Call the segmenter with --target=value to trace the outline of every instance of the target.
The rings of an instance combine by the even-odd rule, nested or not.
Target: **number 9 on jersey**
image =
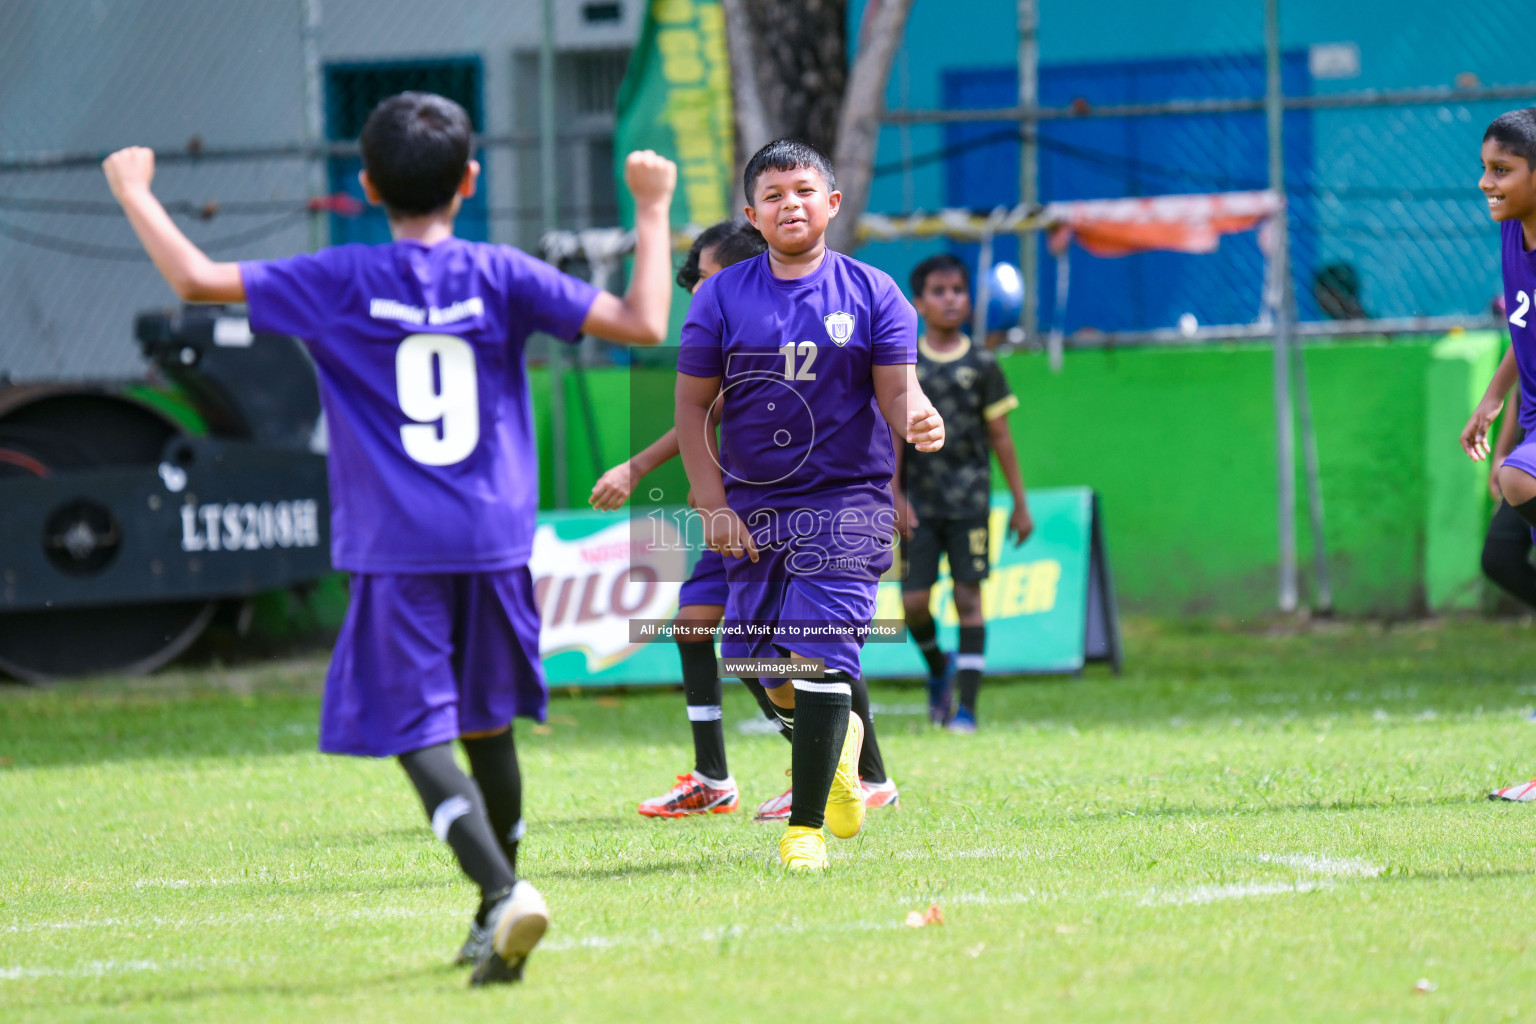
[[[458,463],[472,454],[480,435],[476,365],[472,346],[456,336],[441,334],[414,334],[403,339],[396,352],[397,393],[400,409],[413,422],[399,428],[404,449],[411,458],[424,465],[445,466]]]

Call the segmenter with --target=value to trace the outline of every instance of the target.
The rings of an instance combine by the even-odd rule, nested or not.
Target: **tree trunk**
[[[749,0],[720,0],[725,20],[726,41],[730,64],[735,137],[735,159],[736,181],[740,181],[747,161],[757,150],[777,136],[767,113],[759,84],[756,40],[747,8]],[[734,202],[727,208],[736,209],[738,205]]]
[[[790,137],[809,142],[831,155],[835,148],[842,99],[847,80],[846,0],[722,0],[735,95],[738,148],[747,158],[763,144],[775,138]]]
[[[848,253],[855,249],[857,221],[867,209],[884,100],[892,62],[902,40],[913,0],[870,0],[858,53],[843,100],[834,155],[843,201],[839,215],[829,226],[827,244],[833,250]]]
[[[880,120],[891,65],[902,40],[913,0],[871,0],[866,8],[858,55],[850,76],[847,61],[847,0],[721,0],[731,61],[738,175],[751,155],[766,142],[783,137],[798,138],[816,145],[833,159],[844,198],[842,211],[829,227],[828,246],[846,253],[854,247],[857,220],[867,208]]]

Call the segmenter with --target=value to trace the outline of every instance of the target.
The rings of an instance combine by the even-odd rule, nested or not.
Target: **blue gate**
[[[1052,120],[1039,124],[1039,182],[1042,201],[1260,189],[1267,187],[1268,147],[1263,113]],[[1136,330],[1173,326],[1187,312],[1203,325],[1253,322],[1259,314],[1264,264],[1253,233],[1225,237],[1217,254],[1152,253],[1103,260],[1075,248],[1065,329]],[[1262,97],[1266,86],[1263,55],[1248,55],[1041,66],[1040,101],[1043,106],[1145,104],[1177,99]],[[1019,145],[1015,126],[993,123],[947,125],[946,204],[984,210],[1018,202]],[[1018,103],[1015,67],[946,70],[943,80],[944,104],[951,109],[1007,107]],[[1308,192],[1289,195],[1294,280],[1301,318],[1318,316],[1310,288],[1315,212]],[[1287,182],[1295,185],[1311,180],[1313,144],[1310,111],[1290,111],[1284,121]],[[1040,257],[1037,290],[1041,327],[1056,323],[1055,264],[1037,235]],[[1282,79],[1288,96],[1312,92],[1305,51],[1284,54]],[[1018,260],[1017,238],[998,238],[994,259]],[[956,245],[953,250],[975,268],[976,245]]]
[[[475,57],[359,63],[329,64],[325,69],[326,135],[332,141],[356,141],[369,112],[383,99],[403,91],[427,91],[448,97],[464,107],[477,134],[484,131],[481,61]],[[358,157],[333,157],[327,162],[330,192],[350,194],[364,204],[364,212],[356,218],[334,214],[330,217],[330,239],[333,246],[355,241],[374,244],[391,241],[387,219],[381,208],[368,205],[357,176],[362,164]],[[464,202],[455,224],[455,235],[466,239],[485,242],[489,237],[487,190],[490,177],[484,151],[474,154],[483,167],[476,194]]]

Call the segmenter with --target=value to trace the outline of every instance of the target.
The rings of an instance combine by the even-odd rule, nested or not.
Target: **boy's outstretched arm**
[[[642,478],[680,454],[676,428],[672,427],[634,457],[609,469],[598,480],[588,501],[596,510],[611,511],[622,506]],[[719,423],[723,404],[715,402],[712,409],[713,423]]]
[[[636,240],[630,285],[623,300],[609,293],[599,293],[582,325],[583,332],[612,341],[637,345],[657,345],[666,339],[669,323],[672,281],[670,205],[678,171],[674,162],[648,150],[629,153],[625,166],[625,182],[635,201]]]
[[[1503,462],[1515,448],[1519,439],[1519,425],[1520,392],[1517,388],[1511,390],[1497,436],[1490,459],[1489,488],[1491,496],[1496,503],[1502,499],[1502,493],[1499,481],[1499,471]]]
[[[706,546],[724,555],[758,561],[758,552],[746,527],[729,507],[725,492],[713,422],[710,417],[711,407],[716,404],[720,389],[720,377],[698,377],[679,372],[675,394],[675,425],[678,445],[692,492],[692,503],[702,516]]]
[[[905,444],[903,434],[894,427],[890,427],[895,457],[895,467],[891,483],[896,520],[895,527],[898,533],[904,538],[911,539],[918,522],[916,515],[905,492]]]
[[[1460,437],[1461,446],[1472,460],[1481,461],[1489,456],[1490,451],[1487,439],[1488,430],[1502,409],[1505,397],[1518,380],[1518,372],[1513,345],[1506,352],[1483,397],[1474,410]]]
[[[609,469],[597,480],[588,503],[599,511],[614,511],[625,503],[640,480],[655,469],[679,454],[676,427],[670,429],[632,458]]]
[[[1022,545],[1033,531],[1034,527],[1032,516],[1028,507],[1022,476],[1006,413],[987,419],[987,427],[993,453],[1008,484],[1013,500],[1013,507],[1008,529],[1018,545]]]
[[[135,232],[151,259],[178,296],[187,302],[240,302],[246,299],[238,263],[215,263],[186,237],[153,194],[150,187],[155,170],[153,150],[143,147],[130,147],[111,154],[102,165],[113,195],[122,206]]]
[[[877,364],[871,367],[875,394],[882,415],[897,434],[923,452],[939,451],[944,443],[944,424],[942,418],[920,387],[913,364]]]

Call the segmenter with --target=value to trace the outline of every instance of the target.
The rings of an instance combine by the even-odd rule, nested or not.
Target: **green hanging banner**
[[[630,151],[649,148],[674,160],[679,166],[679,182],[672,209],[673,227],[707,226],[733,215],[734,141],[730,76],[723,10],[718,0],[650,0],[642,30],[618,95],[615,140],[621,221],[627,227],[633,225],[633,204],[623,184],[623,160]]]

